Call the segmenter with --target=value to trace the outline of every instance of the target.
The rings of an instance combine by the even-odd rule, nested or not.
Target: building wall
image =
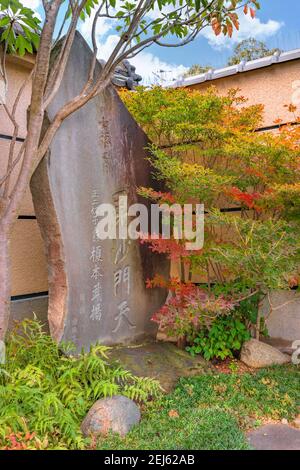
[[[228,89],[235,88],[240,88],[241,94],[248,99],[247,105],[258,104],[264,104],[265,108],[263,126],[272,126],[277,118],[281,118],[285,122],[293,121],[293,117],[284,106],[291,103],[295,92],[295,83],[300,80],[300,59],[292,61],[276,64],[263,68],[226,77],[189,86],[187,87],[190,89],[204,90],[213,85],[223,94],[227,93]]]
[[[13,228],[10,242],[10,246],[12,267],[12,290],[11,295],[14,297],[25,296],[29,296],[48,291],[47,271],[47,267],[43,244],[39,229],[35,217],[31,194],[28,187],[19,211],[19,218],[16,222]],[[9,58],[7,65],[8,81],[8,88],[6,96],[6,104],[10,111],[20,88],[29,75],[33,65],[33,60],[31,56],[27,56],[23,59],[17,58]],[[13,126],[1,104],[0,107],[0,175],[5,174],[10,141],[13,131]],[[26,135],[26,121],[27,109],[30,101],[31,85],[29,80],[20,100],[16,115],[17,121],[20,125],[18,135],[18,139],[22,140]],[[19,164],[17,166],[11,177],[11,186],[15,184],[18,172]],[[15,157],[22,143],[17,142],[15,152]]]

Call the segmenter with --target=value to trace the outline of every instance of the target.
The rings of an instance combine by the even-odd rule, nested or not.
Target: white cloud
[[[99,59],[108,60],[109,57],[114,48],[117,44],[119,40],[119,36],[113,34],[108,36],[107,37],[104,41],[105,42],[101,42],[101,38],[98,38],[98,55]]]
[[[232,38],[222,35],[216,36],[211,28],[205,28],[200,34],[205,37],[213,48],[218,49],[231,48],[233,43],[234,44],[250,37],[252,37],[258,40],[265,40],[269,37],[277,33],[284,23],[269,19],[266,23],[262,22],[257,16],[253,20],[250,15],[251,14],[245,15],[243,13],[239,15],[240,24],[240,28],[237,32],[235,29]]]
[[[38,8],[42,6],[42,1],[40,0],[21,0],[22,5],[25,7],[31,8],[31,10],[35,11],[35,15],[33,15],[41,20],[39,21],[42,21],[42,17],[38,11]]]
[[[149,84],[158,81],[157,77],[159,77],[159,81],[163,81],[169,82],[184,74],[188,69],[182,65],[171,64],[162,60],[150,52],[143,51],[129,61],[136,67],[136,72],[142,76],[144,80],[144,83]],[[116,45],[119,39],[118,35],[109,35],[103,43],[98,42],[99,52],[99,58],[106,60],[108,59],[113,49]]]
[[[31,10],[35,10],[41,5],[41,1],[39,0],[21,0],[21,2],[24,6],[33,9]]]
[[[170,81],[177,78],[185,72],[188,69],[182,65],[171,64],[161,60],[151,52],[143,51],[129,61],[136,66],[136,72],[142,76],[146,84],[157,81],[156,75],[158,75],[162,81]],[[99,18],[97,23],[96,36],[99,50],[98,55],[99,59],[107,60],[119,39],[118,35],[114,32],[115,22],[114,20],[103,18]],[[91,33],[94,15],[96,8],[95,8],[91,15],[85,22],[80,24],[80,32],[90,44],[91,40]],[[149,12],[148,17],[153,19],[160,15],[157,5],[154,10]],[[120,4],[119,0],[117,2],[115,11],[119,10]],[[168,7],[166,11],[174,9],[173,5]]]
[[[159,78],[158,82],[170,82],[173,80],[175,80],[187,72],[188,68],[182,65],[178,65],[166,62],[149,52],[144,52],[144,51],[129,61],[136,67],[136,72],[142,76],[144,80],[145,84],[157,82],[157,77]]]
[[[147,14],[147,17],[153,20],[153,19],[157,19],[157,18],[162,16],[163,13],[165,15],[170,13],[175,9],[179,7],[179,2],[177,1],[175,5],[175,7],[173,4],[162,6],[164,7],[160,10],[157,3],[155,4],[153,9],[149,10]]]
[[[99,18],[97,21],[96,32],[96,36],[99,37],[106,35],[113,25],[112,24],[112,20],[105,18]],[[80,24],[80,28],[81,34],[85,37],[86,41],[91,39],[91,33],[94,19],[94,15],[92,13],[92,15],[85,20],[85,21]]]

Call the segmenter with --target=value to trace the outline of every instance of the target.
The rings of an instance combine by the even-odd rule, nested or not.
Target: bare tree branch
[[[49,77],[47,82],[47,86],[45,91],[44,104],[45,110],[57,93],[61,83],[65,70],[73,42],[74,38],[79,17],[86,3],[86,0],[82,0],[79,6],[75,8],[72,17],[71,23],[67,34],[58,56],[55,63],[51,69]]]
[[[13,170],[20,159],[22,154],[21,155],[20,151],[17,157],[13,162],[14,153],[20,126],[16,120],[16,113],[20,100],[27,85],[31,82],[34,71],[34,68],[23,83],[19,90],[13,105],[11,113],[9,110],[7,105],[5,103],[3,106],[6,112],[14,127],[14,129],[8,155],[7,169],[6,173],[0,182],[0,187],[5,182],[3,197],[6,198],[8,197],[9,188],[10,180],[10,176]]]

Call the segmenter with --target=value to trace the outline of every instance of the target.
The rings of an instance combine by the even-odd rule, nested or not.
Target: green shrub
[[[193,355],[198,354],[202,354],[207,361],[213,358],[218,358],[223,360],[228,357],[233,357],[234,352],[238,351],[241,349],[243,342],[250,338],[250,334],[242,321],[237,316],[230,316],[217,318],[209,328],[205,328],[200,331],[194,340],[192,345],[186,349]]]
[[[142,403],[160,395],[160,387],[158,382],[152,379],[136,377],[116,364],[108,364],[108,347],[97,345],[90,348],[90,353],[82,353],[78,356],[66,356],[55,342],[48,335],[43,332],[42,325],[36,321],[26,320],[10,335],[7,342],[7,364],[0,369],[0,448],[7,446],[7,436],[20,433],[26,434],[34,432],[41,445],[46,440],[46,448],[66,448],[70,449],[83,448],[88,445],[88,440],[84,439],[80,431],[80,425],[82,420],[95,401],[104,397],[121,394]],[[71,353],[72,345],[63,346],[64,351]]]

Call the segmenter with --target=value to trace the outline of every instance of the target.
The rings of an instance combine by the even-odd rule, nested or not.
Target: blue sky
[[[241,29],[232,40],[228,39],[218,45],[218,39],[211,34],[212,40],[205,37],[200,36],[191,44],[183,48],[174,50],[161,50],[155,49],[155,54],[168,61],[189,66],[193,63],[209,64],[215,67],[220,67],[226,63],[228,58],[231,54],[233,48],[237,41],[251,36],[264,41],[271,46],[278,46],[283,49],[300,47],[300,0],[261,0],[261,10],[258,11],[256,20],[241,21]]]
[[[225,65],[234,47],[238,41],[251,36],[264,41],[271,47],[278,47],[284,50],[300,47],[300,0],[261,0],[261,10],[257,11],[257,16],[254,20],[242,14],[240,31],[234,34],[233,38],[215,37],[210,29],[205,30],[194,42],[187,46],[173,49],[154,46],[143,52],[132,61],[137,68],[137,72],[144,76],[147,81],[153,81],[157,73],[161,79],[169,80],[177,78],[190,66],[195,63],[199,63],[203,65],[210,65],[215,68],[219,68]],[[98,28],[98,39],[100,54],[102,58],[106,59],[116,40],[116,35],[107,22],[103,22]],[[40,0],[23,0],[23,3],[35,9],[41,14]],[[91,22],[80,25],[81,32],[87,39],[90,35]],[[158,72],[162,70],[166,72]]]

